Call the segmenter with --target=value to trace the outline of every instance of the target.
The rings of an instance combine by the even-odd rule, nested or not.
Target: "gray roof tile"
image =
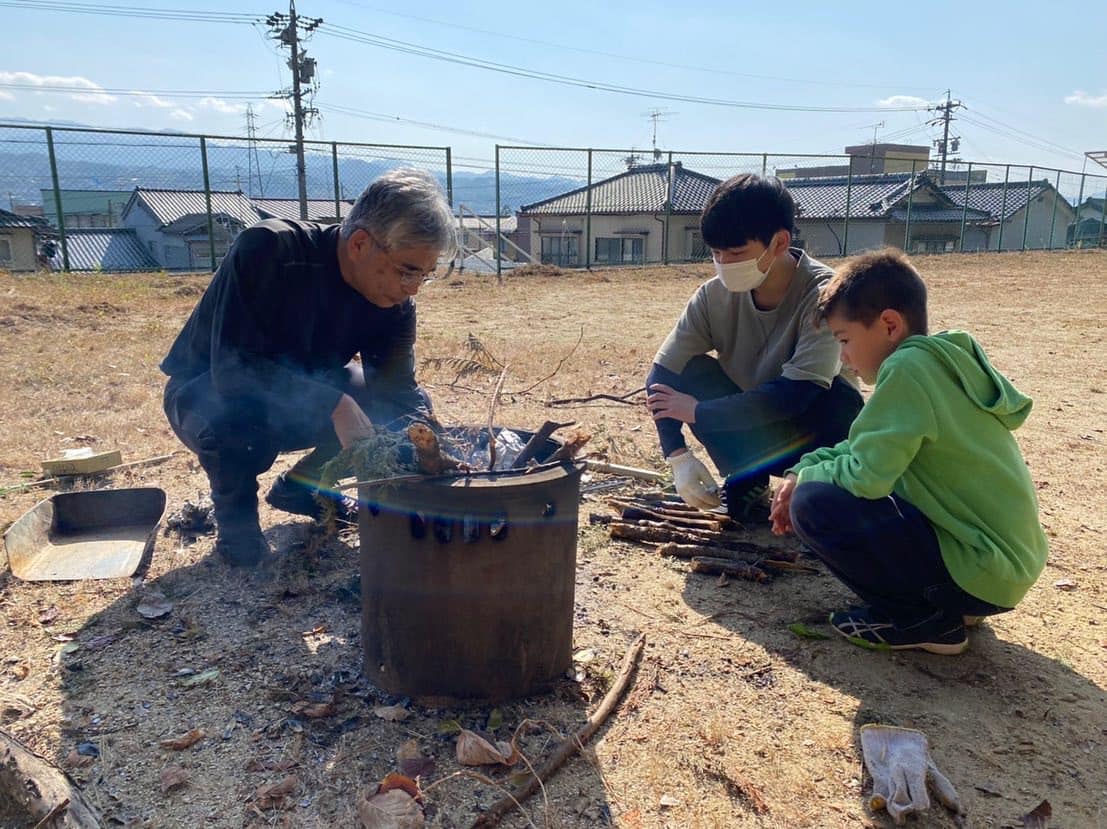
[[[160,271],[160,267],[141,243],[134,230],[127,228],[107,229],[75,229],[66,232],[66,241],[71,270],[116,272],[123,271]],[[64,267],[60,242],[50,263],[54,269],[60,270]]]
[[[1008,220],[1031,200],[1054,188],[1048,181],[1041,180],[1028,183],[1024,181],[1012,182],[1007,183],[1006,203],[1003,196],[1004,182],[973,183],[969,184],[968,201],[969,207],[986,212],[996,219]],[[965,184],[948,184],[940,188],[956,205],[961,206],[965,204]]]
[[[591,210],[593,214],[665,213],[669,180],[667,164],[641,165],[593,184],[591,188]],[[674,164],[672,212],[698,214],[720,180]],[[586,213],[588,188],[582,187],[567,193],[521,207],[519,212],[525,214],[552,215],[577,215]]]
[[[48,231],[51,229],[49,223],[42,218],[31,216],[25,216],[16,214],[6,210],[0,209],[0,228],[26,228],[38,231]]]
[[[264,218],[300,219],[299,199],[270,198],[254,197],[250,199]],[[333,199],[307,199],[308,220],[314,221],[333,220],[335,216],[335,203]],[[348,214],[354,203],[343,199],[339,202],[340,218],[344,219]]]
[[[124,220],[139,202],[146,207],[161,225],[168,225],[188,215],[201,214],[206,215],[207,209],[205,191],[171,190],[136,188],[123,213]],[[238,191],[211,191],[211,207],[213,214],[224,214],[235,219],[244,226],[251,226],[263,218],[247,196]]]

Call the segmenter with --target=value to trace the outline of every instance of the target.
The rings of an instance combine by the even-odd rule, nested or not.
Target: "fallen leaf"
[[[91,756],[82,755],[74,748],[68,754],[65,761],[65,765],[69,768],[82,768],[90,765],[94,762],[96,758]]]
[[[456,747],[457,761],[463,765],[488,765],[497,764],[510,766],[517,762],[519,758],[518,753],[509,742],[499,741],[494,745],[477,734],[467,729],[462,729],[459,735]]]
[[[402,721],[408,718],[411,712],[402,705],[393,705],[391,706],[378,706],[373,709],[373,713],[380,718],[388,721],[397,722]]]
[[[24,680],[29,674],[30,670],[28,665],[24,663],[16,664],[10,669],[10,673],[18,680]]]
[[[1052,816],[1052,810],[1051,805],[1048,800],[1042,800],[1035,808],[1025,815],[1021,816],[1020,820],[1022,821],[1024,829],[1047,829],[1049,820]]]
[[[189,773],[184,769],[178,766],[169,766],[162,770],[159,776],[161,790],[163,794],[167,793],[186,784],[190,777]]]
[[[666,794],[663,794],[660,798],[659,804],[661,808],[670,808],[677,807],[682,805],[682,801],[678,798],[674,796]]]
[[[292,713],[308,719],[318,719],[328,717],[334,715],[336,711],[336,705],[332,702],[322,702],[298,701],[291,706]]]
[[[90,650],[96,651],[101,650],[106,647],[117,639],[117,634],[105,634],[93,638],[87,641],[84,646]]]
[[[45,626],[56,620],[59,615],[59,611],[56,606],[52,606],[40,612],[38,619],[39,624]]]
[[[437,734],[444,735],[459,733],[463,729],[459,721],[455,719],[450,719],[440,722],[437,728]]]
[[[272,784],[262,784],[255,790],[254,801],[256,806],[261,809],[279,808],[283,806],[287,797],[299,787],[299,781],[297,775],[288,775],[279,782]]]
[[[326,624],[324,623],[318,625],[307,631],[302,632],[301,636],[305,638],[322,634],[327,632],[328,628]]]
[[[588,648],[579,651],[572,656],[572,660],[577,663],[586,664],[594,660],[596,655],[595,650]]]
[[[386,792],[393,789],[399,789],[405,791],[412,797],[418,801],[422,801],[422,793],[416,781],[403,774],[393,772],[386,775],[379,785],[377,792],[379,794]]]
[[[424,829],[425,820],[422,808],[412,796],[402,789],[395,788],[385,791],[379,791],[370,797],[360,797],[357,802],[357,811],[361,829]]]
[[[160,618],[169,614],[173,608],[173,604],[161,591],[153,590],[148,590],[143,593],[142,597],[136,607],[136,611],[145,618],[150,619]]]
[[[1058,589],[1065,591],[1071,591],[1076,590],[1078,586],[1076,582],[1066,578],[1055,581],[1053,586]]]
[[[495,731],[503,725],[503,713],[499,708],[495,708],[490,712],[487,724],[487,729],[490,731]]]
[[[730,580],[726,573],[720,573],[716,583],[717,587],[725,587],[730,584]]]
[[[217,678],[220,674],[219,668],[211,668],[199,673],[182,679],[180,683],[182,687],[193,687],[206,684]]]
[[[435,762],[434,758],[423,755],[417,740],[409,739],[398,747],[396,754],[398,767],[401,773],[411,778],[426,777],[432,773],[435,767]]]
[[[171,750],[185,750],[201,740],[206,736],[204,730],[200,729],[191,729],[191,730],[177,737],[163,740],[159,743],[160,747]]]
[[[789,624],[788,629],[794,634],[802,638],[817,640],[825,640],[831,637],[819,631],[813,629],[802,623],[797,623]]]

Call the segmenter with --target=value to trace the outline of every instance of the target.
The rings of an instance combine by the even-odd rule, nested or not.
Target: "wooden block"
[[[91,452],[69,453],[61,457],[42,461],[42,467],[44,472],[52,476],[93,474],[121,464],[122,459],[120,450],[112,450],[96,453]]]

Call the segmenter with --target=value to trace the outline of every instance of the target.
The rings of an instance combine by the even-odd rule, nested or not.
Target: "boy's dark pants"
[[[169,423],[181,442],[195,453],[210,482],[217,522],[225,529],[257,525],[257,476],[271,467],[279,453],[312,447],[315,449],[294,466],[295,477],[309,482],[317,480],[323,466],[338,453],[341,447],[329,416],[320,421],[305,412],[296,402],[275,392],[256,391],[238,398],[221,395],[213,387],[209,372],[190,379],[170,378],[165,388],[163,404]],[[390,429],[405,426],[409,412],[366,384],[359,364],[352,364],[334,375],[334,387],[355,399],[373,423]],[[429,412],[431,401],[419,390]]]
[[[988,616],[1009,610],[972,597],[954,582],[943,562],[934,528],[919,509],[895,495],[873,500],[859,498],[834,485],[811,481],[797,486],[792,497],[790,515],[795,533],[834,574],[875,610],[903,630],[921,624],[948,623],[960,626],[962,616]]]
[[[863,403],[860,393],[840,378],[835,378],[830,388],[821,393],[810,407],[799,418],[774,420],[752,429],[743,428],[740,423],[730,430],[706,432],[696,424],[691,424],[691,431],[702,444],[720,472],[727,477],[727,487],[739,490],[766,485],[770,474],[777,475],[796,463],[803,454],[816,448],[835,444],[845,438]],[[679,377],[678,390],[701,400],[710,400],[738,393],[742,391],[725,373],[715,358],[705,355],[691,358]]]

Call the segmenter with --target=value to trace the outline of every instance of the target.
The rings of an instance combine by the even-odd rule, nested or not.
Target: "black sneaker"
[[[357,500],[292,479],[287,472],[281,474],[274,483],[266,496],[266,502],[276,509],[286,512],[310,517],[317,521],[323,516],[323,506],[316,496],[331,499],[335,506],[337,520],[355,523],[357,519]]]
[[[215,548],[216,552],[224,562],[233,567],[254,567],[268,555],[269,547],[258,525],[242,524],[235,524],[219,527]]]
[[[875,650],[897,650],[916,649],[942,655],[956,655],[965,651],[969,645],[964,625],[959,620],[951,622],[946,620],[922,623],[906,628],[901,628],[869,607],[831,613],[828,621],[838,633],[857,646]]]
[[[725,509],[726,514],[734,520],[745,523],[763,523],[769,520],[771,505],[771,493],[768,484],[737,484],[724,486],[721,490],[722,504]]]

